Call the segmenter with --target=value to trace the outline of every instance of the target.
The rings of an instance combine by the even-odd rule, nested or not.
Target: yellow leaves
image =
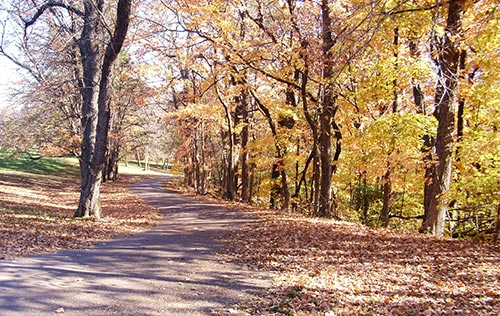
[[[237,125],[233,128],[233,133],[237,135],[239,135],[245,127],[248,127],[248,123],[241,123]]]
[[[348,135],[344,137],[344,147],[349,157],[350,164],[357,164],[364,169],[371,167],[372,172],[377,172],[372,176],[381,176],[384,171],[387,161],[391,161],[393,166],[399,166],[405,170],[412,170],[421,160],[422,136],[435,130],[436,123],[434,119],[430,117],[416,114],[407,114],[401,113],[382,116],[376,120],[369,123],[361,129],[356,129],[352,136]]]
[[[220,107],[210,103],[196,102],[194,103],[190,103],[186,106],[174,112],[167,113],[165,117],[169,119],[174,118],[180,123],[184,122],[188,122],[190,118],[197,118],[204,119],[212,121],[217,121],[216,119],[221,117],[222,112]]]

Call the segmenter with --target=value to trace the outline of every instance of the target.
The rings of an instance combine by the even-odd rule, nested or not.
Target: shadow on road
[[[10,261],[0,262],[0,315],[50,315],[57,311],[70,315],[201,315],[220,314],[232,307],[233,314],[237,303],[251,300],[259,295],[266,286],[266,275],[224,262],[216,255],[221,246],[217,239],[229,230],[253,221],[252,217],[174,193],[163,190],[160,185],[165,179],[154,178],[133,186],[132,190],[161,211],[164,216],[158,225],[148,232],[121,239],[98,243],[92,249],[73,250]]]

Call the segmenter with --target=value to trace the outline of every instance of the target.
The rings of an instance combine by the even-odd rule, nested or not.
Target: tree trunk
[[[247,203],[250,202],[249,195],[250,197],[249,189],[250,185],[249,164],[249,153],[248,149],[249,135],[249,112],[248,114],[249,100],[248,91],[244,88],[241,93],[236,99],[237,106],[236,113],[235,125],[242,124],[244,125],[242,129],[240,134],[241,154],[240,156],[241,160],[241,197],[242,201]],[[244,80],[236,82],[240,85],[244,87],[244,85]]]
[[[420,151],[424,154],[423,159],[425,171],[424,180],[424,194],[423,207],[424,213],[423,219],[424,223],[428,215],[429,206],[432,193],[432,186],[434,170],[435,166],[432,160],[433,156],[434,139],[431,135],[427,134],[423,136],[423,145]],[[427,114],[426,112],[424,100],[424,94],[419,84],[412,81],[412,87],[414,102],[418,113],[425,115]]]
[[[97,3],[85,2],[85,9],[84,24],[80,41],[80,49],[83,73],[83,87],[81,91],[83,100],[82,111],[83,137],[81,148],[81,181],[79,205],[74,217],[100,216],[99,199],[99,190],[101,178],[101,171],[91,163],[94,154],[97,130],[99,89],[100,75],[99,69],[102,58],[100,42],[95,40],[101,38],[101,30],[99,9],[102,9],[102,2],[98,8]]]
[[[193,166],[194,178],[194,187],[195,191],[197,194],[201,194],[201,173],[200,162],[199,155],[200,157],[199,150],[200,150],[198,145],[199,135],[199,127],[196,127],[194,133],[194,137],[192,141],[194,146],[192,153]]]
[[[381,212],[381,216],[382,226],[384,227],[388,227],[390,216],[390,201],[392,193],[392,185],[391,178],[392,168],[390,163],[388,160],[387,164],[387,168],[383,178],[383,203]]]
[[[250,203],[251,199],[250,198],[250,173],[249,160],[250,156],[248,148],[249,136],[249,129],[248,122],[249,124],[248,115],[248,109],[243,110],[243,121],[245,125],[242,130],[241,135],[241,145],[242,149],[241,158],[241,195],[242,201],[246,203]]]
[[[301,73],[300,98],[301,96],[302,107],[303,113],[306,120],[311,131],[312,137],[312,146],[311,151],[312,167],[311,190],[310,201],[312,204],[312,214],[318,214],[319,212],[320,180],[321,175],[320,170],[320,166],[319,155],[320,157],[318,142],[319,137],[318,126],[310,112],[308,100],[307,87],[309,76],[309,61],[306,55],[302,55],[304,62],[305,68]],[[302,45],[304,49],[307,47],[307,42],[303,41]],[[305,168],[304,173],[307,172]]]
[[[319,210],[317,215],[325,217],[329,214],[331,199],[331,179],[332,175],[331,160],[331,125],[332,115],[331,111],[332,103],[330,100],[326,100],[328,96],[325,96],[322,113],[320,117],[319,149],[320,155],[320,170],[321,168],[320,178]]]
[[[361,204],[363,214],[362,223],[364,225],[368,225],[369,223],[369,216],[368,218],[369,213],[370,201],[368,193],[368,185],[366,175],[366,171],[363,171],[362,176],[362,197]]]
[[[333,92],[334,86],[327,81],[332,77],[332,55],[331,50],[334,45],[334,41],[332,35],[330,11],[328,0],[322,0],[321,4],[322,24],[322,40],[323,78],[325,82],[323,85],[323,94],[321,102],[320,127],[318,146],[319,144],[320,167],[321,171],[320,176],[320,183],[319,206],[317,215],[322,216],[328,216],[330,211],[331,202],[332,168],[331,141],[332,133],[332,122],[337,109],[336,99]]]
[[[205,150],[206,152],[205,143],[205,125],[203,120],[201,128],[201,138],[200,136],[201,145],[200,143],[201,149],[201,179],[200,184],[201,190],[201,194],[204,194],[203,195],[207,193],[207,170],[206,165]]]
[[[392,148],[387,156],[388,160],[387,159],[386,171],[383,177],[383,201],[381,213],[380,218],[382,223],[382,227],[388,227],[390,218],[390,202],[392,194],[392,184],[391,179],[392,171],[392,167],[389,159],[392,154],[393,150]],[[399,27],[396,26],[393,31],[393,40],[394,50],[393,55],[395,59],[394,65],[394,72],[398,73],[399,64],[398,60],[399,54]],[[392,109],[392,113],[397,113],[398,109],[398,81],[395,76],[392,82],[393,86],[393,94]]]
[[[312,150],[314,151],[312,177],[311,194],[313,209],[313,214],[319,214],[320,189],[321,179],[321,172],[319,155],[319,149],[316,141],[314,141]]]
[[[272,166],[271,177],[271,190],[270,194],[269,207],[274,210],[277,206],[277,202],[280,192],[280,186],[277,182],[278,179],[280,175],[280,173],[278,170],[278,166],[275,162]]]
[[[116,140],[110,143],[108,147],[110,147],[106,153],[105,160],[102,177],[102,182],[111,181],[116,181],[118,178],[118,166],[120,151],[120,147]]]
[[[135,153],[137,164],[138,168],[141,168],[142,167],[141,158],[140,152],[139,148],[136,148]]]
[[[110,115],[110,102],[109,83],[111,75],[112,66],[122,47],[127,32],[130,19],[131,0],[119,0],[116,12],[116,24],[113,36],[109,41],[104,51],[101,43],[104,37],[105,32],[102,19],[104,15],[103,11],[104,1],[85,1],[84,24],[80,41],[80,48],[84,80],[84,86],[82,90],[83,104],[82,108],[84,129],[81,158],[82,164],[82,176],[81,189],[78,209],[75,213],[75,217],[91,216],[100,217],[100,210],[98,202],[106,149],[107,150]]]
[[[465,102],[465,98],[462,96],[458,102],[457,121],[457,136],[456,140],[457,144],[461,142],[463,137],[464,131],[464,120]],[[466,50],[461,50],[459,64],[459,70],[461,73],[459,77],[461,80],[465,79],[463,73],[465,72],[466,64],[466,59],[467,55]],[[460,161],[460,155],[459,146],[457,146],[456,153],[456,162]]]
[[[455,121],[455,107],[457,103],[458,77],[458,73],[460,53],[460,42],[462,33],[461,26],[462,19],[465,7],[465,2],[461,0],[451,0],[449,4],[446,31],[443,37],[436,48],[437,58],[436,63],[438,67],[440,84],[442,87],[442,95],[439,88],[436,95],[441,94],[440,98],[436,102],[438,125],[435,147],[436,155],[436,167],[434,170],[432,186],[432,194],[430,198],[427,216],[421,230],[440,237],[444,234],[445,218],[448,209],[447,202],[444,196],[450,188],[452,173],[452,159],[454,143]]]
[[[495,245],[497,243],[500,231],[500,204],[498,204],[497,207],[497,212],[496,216],[495,227],[494,232],[492,236],[492,244]]]
[[[234,156],[235,139],[235,135],[233,131],[233,126],[231,114],[227,105],[221,97],[217,90],[217,95],[220,102],[223,106],[225,111],[226,121],[228,128],[228,142],[229,148],[226,159],[226,164],[224,174],[224,198],[230,200],[234,200],[236,191],[235,177]]]
[[[147,172],[150,168],[149,156],[149,152],[147,146],[144,151],[144,166],[143,170]]]
[[[399,64],[398,59],[399,53],[399,27],[396,26],[393,31],[393,39],[394,51],[393,55],[395,59],[394,68],[395,73],[399,72],[398,71]],[[392,82],[393,86],[393,93],[392,112],[396,114],[398,107],[398,82],[396,74]]]

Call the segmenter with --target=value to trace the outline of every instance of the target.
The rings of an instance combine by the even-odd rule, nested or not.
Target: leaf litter
[[[273,287],[259,302],[252,302],[253,314],[262,315],[456,315],[500,315],[500,247],[475,243],[469,240],[454,240],[423,235],[413,232],[374,228],[326,219],[311,218],[295,214],[283,213],[246,207],[238,207],[255,213],[259,221],[225,237],[227,260],[243,263],[254,268],[276,272]]]
[[[158,210],[150,206],[145,202],[131,193],[128,188],[131,184],[139,181],[145,177],[128,175],[120,178],[117,182],[107,182],[101,186],[101,205],[103,217],[98,221],[91,219],[80,219],[72,217],[76,209],[79,195],[79,180],[69,176],[49,176],[7,171],[2,170],[0,174],[0,237],[2,241],[0,245],[0,259],[5,259],[56,251],[62,249],[69,249],[89,247],[92,243],[143,231],[152,226],[160,217]]]
[[[235,203],[224,203],[225,207],[235,208],[255,214],[258,218],[257,222],[224,236],[226,252],[222,259],[245,264],[253,268],[276,272],[272,288],[256,302],[247,303],[251,313],[257,315],[321,315],[325,316],[360,315],[500,315],[500,247],[474,243],[468,240],[455,240],[422,235],[411,232],[371,228],[350,223],[259,209]],[[1,173],[0,181],[0,258],[8,258],[68,248],[88,247],[91,243],[145,230],[158,220],[159,212],[134,195],[126,188],[132,183],[140,181],[140,177],[124,177],[116,183],[107,183],[103,188],[101,203],[105,217],[99,222],[72,218],[78,196],[78,181],[74,179],[63,179],[25,174],[21,176]]]

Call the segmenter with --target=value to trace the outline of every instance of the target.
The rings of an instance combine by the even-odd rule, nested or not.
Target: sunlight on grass
[[[33,159],[26,155],[14,155],[0,151],[0,169],[14,171],[18,171],[35,174],[56,175],[70,175],[74,176],[78,175],[79,169],[78,159],[75,157],[59,157],[55,158],[51,157],[43,157],[39,159]]]

